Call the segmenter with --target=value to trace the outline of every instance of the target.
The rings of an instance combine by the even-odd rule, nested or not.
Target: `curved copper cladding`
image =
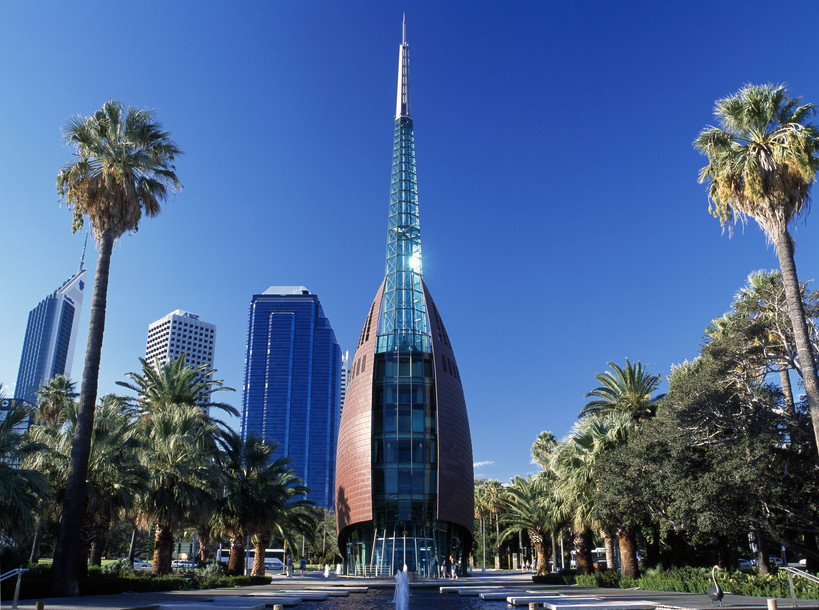
[[[437,410],[438,460],[437,520],[458,524],[471,533],[473,529],[473,474],[471,438],[464,396],[458,369],[449,339],[439,313],[428,290],[424,284],[424,299],[430,322],[431,338],[435,367],[435,390]],[[352,525],[368,522],[373,520],[372,457],[372,397],[376,339],[378,320],[384,286],[383,282],[370,309],[362,331],[354,358],[339,429],[336,468],[336,510],[338,531],[342,532]]]
[[[382,282],[366,318],[354,357],[339,427],[336,467],[336,511],[338,532],[351,525],[372,520],[372,412],[373,366],[379,313],[383,294],[384,283]]]
[[[436,306],[424,283],[424,295],[429,318],[435,367],[437,414],[438,456],[437,520],[459,524],[472,534],[474,521],[474,479],[471,437],[465,401],[459,372],[448,336]]]

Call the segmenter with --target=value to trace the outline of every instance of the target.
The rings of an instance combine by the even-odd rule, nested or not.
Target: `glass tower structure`
[[[340,548],[345,555],[350,574],[391,574],[405,564],[410,571],[428,574],[450,556],[463,567],[471,546],[473,515],[473,481],[471,443],[462,387],[449,340],[439,314],[423,280],[413,118],[410,111],[408,46],[405,33],[399,49],[398,81],[389,208],[385,277],[365,322],[353,362],[350,385],[340,426],[337,473],[337,514]]]
[[[15,397],[24,400],[33,405],[37,402],[36,393],[42,385],[58,374],[70,377],[85,285],[84,278],[87,271],[81,263],[79,271],[71,277],[56,290],[40,302],[29,314],[15,389]]]
[[[250,306],[243,400],[241,435],[244,441],[252,433],[269,443],[278,445],[270,460],[288,456],[292,470],[310,489],[309,499],[321,507],[332,508],[334,504],[336,441],[340,411],[341,350],[317,296],[301,286],[273,287],[260,294],[254,295]]]

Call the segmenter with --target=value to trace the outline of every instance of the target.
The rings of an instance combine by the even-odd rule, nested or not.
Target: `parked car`
[[[192,562],[184,560],[173,560],[170,567],[177,569],[191,569],[195,566]]]
[[[275,558],[265,558],[265,570],[282,570],[284,566],[283,562],[279,559],[274,557]]]
[[[748,568],[753,566],[754,565],[752,561],[747,559],[741,558],[740,558],[736,561],[738,561],[738,567],[741,568]]]
[[[133,569],[150,569],[152,566],[151,562],[143,560],[139,558],[135,558],[133,564]],[[125,558],[121,560],[123,564],[128,564],[128,560],[129,559]]]
[[[779,567],[783,567],[783,563],[782,559],[778,556],[771,555],[768,557],[769,565]],[[755,567],[759,563],[757,559],[753,559],[752,563]]]

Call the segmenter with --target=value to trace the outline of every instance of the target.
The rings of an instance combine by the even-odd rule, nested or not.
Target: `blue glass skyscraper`
[[[334,504],[336,441],[340,411],[341,350],[317,296],[302,286],[272,287],[263,293],[254,295],[250,306],[243,400],[242,433],[243,441],[251,433],[261,437],[266,442],[279,444],[271,459],[288,456],[293,471],[310,489],[309,499],[321,507],[332,508]]]
[[[86,272],[81,261],[79,270],[55,291],[40,302],[29,314],[15,389],[15,397],[24,400],[33,405],[37,402],[36,393],[42,385],[57,375],[70,376],[85,284],[84,279]]]

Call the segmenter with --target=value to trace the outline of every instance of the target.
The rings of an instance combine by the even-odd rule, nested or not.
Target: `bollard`
[[[35,606],[35,610],[45,610],[45,605],[44,601],[40,600],[37,600]]]
[[[776,610],[777,608],[777,604],[776,599],[768,598],[767,601],[767,606],[768,610]]]

